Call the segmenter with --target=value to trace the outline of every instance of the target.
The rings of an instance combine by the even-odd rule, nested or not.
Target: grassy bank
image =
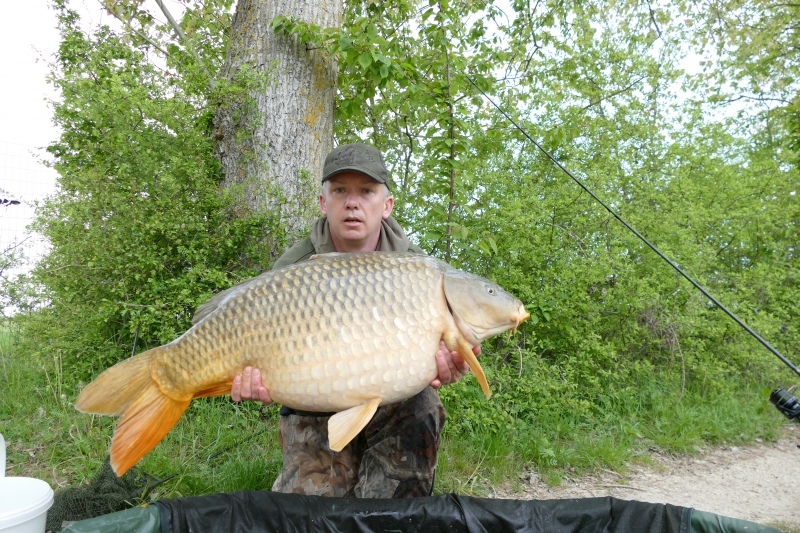
[[[507,483],[518,484],[520,472],[535,468],[546,482],[557,485],[563,477],[604,469],[623,472],[629,462],[648,463],[651,451],[694,454],[702,451],[703,447],[724,444],[745,444],[760,439],[769,442],[779,438],[785,421],[767,400],[768,390],[756,385],[732,381],[727,392],[710,393],[692,388],[681,393],[680,384],[651,379],[639,393],[653,401],[639,403],[636,411],[608,412],[605,418],[589,419],[563,405],[540,413],[534,422],[517,421],[509,432],[490,433],[445,431],[439,490],[484,495],[492,495],[492,488]],[[450,406],[449,411],[457,411],[456,406]],[[642,397],[629,399],[635,403]]]
[[[783,419],[767,402],[767,389],[760,385],[733,381],[711,393],[701,387],[682,389],[680,382],[649,377],[640,381],[639,388],[593,398],[598,407],[590,411],[574,409],[571,398],[555,396],[531,418],[513,417],[503,427],[466,425],[464,409],[473,409],[472,397],[481,394],[471,377],[444,396],[450,419],[445,429],[435,492],[451,492],[491,496],[493,486],[518,482],[518,473],[535,467],[546,481],[556,484],[562,477],[601,468],[622,470],[629,461],[646,461],[651,450],[692,453],[708,444],[743,444],[758,438],[768,441],[778,438]],[[56,488],[82,483],[91,478],[105,459],[116,419],[78,413],[71,404],[81,387],[67,376],[57,354],[45,361],[33,360],[15,349],[12,329],[0,330],[0,355],[2,362],[0,409],[0,429],[8,442],[9,474],[34,476],[48,481]],[[159,487],[156,497],[174,497],[236,490],[269,488],[280,470],[281,458],[277,442],[277,408],[251,405],[236,406],[227,398],[196,400],[172,432],[138,466],[157,477],[176,476]]]

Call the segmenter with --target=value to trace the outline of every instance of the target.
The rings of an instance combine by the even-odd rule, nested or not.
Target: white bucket
[[[44,533],[47,513],[53,502],[53,491],[47,483],[38,479],[23,477],[5,477],[6,460],[5,449],[5,442],[1,433],[0,435],[0,533]]]

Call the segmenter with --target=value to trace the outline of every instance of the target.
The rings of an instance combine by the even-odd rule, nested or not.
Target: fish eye
[[[488,293],[491,295],[494,295],[496,291],[495,290],[493,287],[489,286],[486,287]]]

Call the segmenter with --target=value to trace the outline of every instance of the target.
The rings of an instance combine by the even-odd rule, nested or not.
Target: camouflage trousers
[[[278,492],[337,497],[374,498],[405,498],[429,496],[432,491],[441,431],[445,421],[446,413],[437,392],[430,387],[406,401],[380,407],[364,430],[340,452],[330,451],[327,432],[328,417],[292,415],[280,417],[279,435],[283,456],[283,469],[271,489]]]

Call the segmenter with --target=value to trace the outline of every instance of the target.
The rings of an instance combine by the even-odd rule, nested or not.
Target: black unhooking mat
[[[406,500],[366,500],[325,498],[257,491],[242,491],[237,493],[167,500],[73,523],[67,526],[63,533],[197,533],[214,532],[283,533],[392,533],[415,532],[479,533],[490,532],[581,533],[781,533],[776,529],[747,521],[682,507],[605,498],[531,501],[484,499],[452,495]]]
[[[158,501],[162,533],[202,533],[206,532],[255,533],[385,533],[389,532],[466,533],[530,532],[543,533],[689,533],[691,509],[664,504],[656,504],[619,500],[611,497],[584,499],[527,501],[474,498],[454,495],[400,500],[381,500],[328,498],[258,491],[242,491],[233,493]]]

